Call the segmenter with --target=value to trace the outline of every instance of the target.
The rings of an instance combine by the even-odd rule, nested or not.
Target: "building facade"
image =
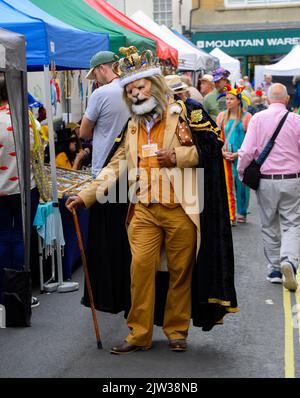
[[[283,55],[289,52],[295,44],[300,44],[300,0],[193,0],[191,15],[191,31],[192,41],[199,47],[209,52],[217,47],[230,55],[240,59],[243,69],[243,73],[253,75],[255,65],[262,65],[274,63]]]
[[[190,21],[190,12],[193,0],[146,0],[142,2],[139,0],[109,0],[108,2],[116,8],[130,17],[132,15],[137,11],[141,10],[161,26],[162,24],[174,28],[180,32],[185,31],[189,27]]]

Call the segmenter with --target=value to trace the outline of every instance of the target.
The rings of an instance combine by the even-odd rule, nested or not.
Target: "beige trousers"
[[[290,261],[297,269],[300,257],[300,178],[277,180],[265,179],[261,179],[259,188],[257,191],[257,197],[262,227],[262,231],[264,246],[264,252],[269,264],[270,273],[275,270],[280,270],[280,267],[283,262]]]
[[[131,297],[132,303],[127,322],[130,332],[126,339],[128,343],[141,346],[151,346],[154,317],[155,291],[155,277],[160,261],[161,247],[165,245],[170,276],[169,286],[163,324],[163,331],[169,340],[186,338],[188,331],[191,315],[191,284],[192,270],[195,259],[196,241],[196,227],[180,206],[173,208],[166,207],[160,204],[152,204],[148,207],[138,203],[135,207],[135,212],[128,229],[128,235],[132,254],[131,275]]]

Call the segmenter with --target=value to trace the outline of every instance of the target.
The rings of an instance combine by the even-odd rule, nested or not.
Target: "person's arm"
[[[252,116],[248,111],[243,118],[242,121],[243,126],[245,133],[247,132],[249,123]]]
[[[199,158],[197,149],[195,145],[191,145],[193,146],[182,146],[174,148],[176,157],[176,166],[182,168],[194,167],[198,165],[199,163]]]
[[[91,190],[87,189],[79,193],[79,195],[83,200],[86,206],[86,207],[90,207],[96,200],[100,201],[115,184],[119,180],[120,176],[125,170],[119,167],[124,166],[124,161],[122,165],[122,161],[126,160],[125,147],[125,137],[109,162],[106,167],[101,170],[94,181],[94,186],[91,186]]]
[[[95,123],[91,121],[85,116],[83,116],[80,128],[79,136],[83,139],[91,139],[93,136],[93,132],[95,124]]]
[[[82,120],[80,128],[80,133],[79,131],[80,138],[86,139],[90,139],[93,137],[93,133],[94,127],[97,121],[100,116],[101,108],[102,95],[101,91],[97,90],[95,90],[92,94],[89,100],[87,108],[83,117]]]
[[[75,170],[79,170],[81,168],[83,159],[88,156],[89,152],[89,149],[87,148],[85,149],[81,149],[76,155],[73,165],[72,169]]]
[[[238,160],[237,169],[240,180],[242,180],[245,170],[254,158],[255,154],[257,150],[257,134],[258,124],[258,119],[255,114],[250,120],[247,132],[244,139],[243,143],[241,147],[238,151]]]
[[[125,152],[125,140],[124,138],[119,147],[106,167],[105,167],[100,171],[95,180],[92,181],[90,185],[76,196],[70,197],[66,202],[66,206],[70,212],[71,211],[78,206],[88,208],[93,205],[96,201],[101,199],[113,186],[119,178],[120,170],[120,161],[124,160],[126,159]]]

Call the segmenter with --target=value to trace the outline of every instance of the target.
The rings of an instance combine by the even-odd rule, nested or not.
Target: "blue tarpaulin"
[[[89,62],[91,57],[98,51],[109,49],[109,38],[108,34],[98,33],[93,33],[77,29],[66,24],[51,16],[27,0],[0,0],[0,27],[24,35],[26,40],[26,59],[28,70],[42,70],[44,65],[49,65],[53,59],[57,69],[89,69]]]

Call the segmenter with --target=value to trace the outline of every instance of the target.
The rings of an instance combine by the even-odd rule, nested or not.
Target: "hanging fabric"
[[[40,194],[41,199],[46,202],[50,201],[52,197],[51,188],[45,169],[44,164],[44,149],[41,137],[37,129],[33,114],[30,110],[29,113],[30,127],[32,128],[34,139],[32,154],[32,165],[35,181]]]

